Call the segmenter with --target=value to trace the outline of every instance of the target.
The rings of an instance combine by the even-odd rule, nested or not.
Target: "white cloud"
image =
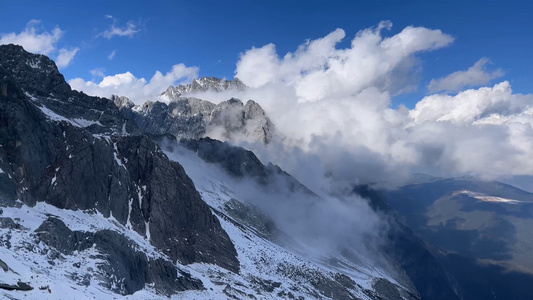
[[[132,21],[128,21],[125,26],[121,27],[116,25],[117,21],[117,20],[110,15],[106,15],[105,17],[109,19],[113,20],[113,22],[108,29],[101,33],[96,36],[101,36],[107,39],[111,39],[115,36],[124,37],[122,36],[132,37],[136,34],[140,32],[139,26],[140,25]]]
[[[56,65],[60,68],[63,68],[69,65],[76,54],[79,50],[79,48],[74,48],[70,50],[68,50],[64,48],[63,48],[59,50],[59,54],[55,61],[56,61]]]
[[[457,92],[466,87],[480,86],[488,83],[494,79],[502,76],[505,74],[500,68],[492,72],[487,72],[485,66],[491,62],[488,58],[482,58],[466,71],[458,71],[448,75],[448,76],[438,79],[431,80],[428,86],[428,91],[432,93],[442,91],[453,92]]]
[[[466,174],[492,178],[508,175],[533,175],[533,163],[530,158],[533,154],[533,95],[525,95],[513,94],[509,83],[505,81],[490,87],[485,87],[463,91],[454,96],[440,95],[434,95],[426,97],[419,102],[414,109],[409,112],[410,122],[408,126],[409,137],[415,148],[425,144],[430,144],[439,149],[441,154],[438,160],[433,162],[441,169],[452,171],[459,174]]]
[[[233,95],[244,100],[254,99],[264,108],[282,134],[288,137],[283,145],[270,145],[274,150],[259,150],[263,158],[278,164],[310,186],[320,184],[320,179],[310,177],[307,166],[312,163],[337,184],[362,182],[369,183],[393,182],[399,184],[413,172],[424,172],[440,176],[453,176],[470,175],[493,179],[511,175],[533,175],[533,95],[513,94],[510,84],[505,81],[493,86],[463,91],[454,96],[446,95],[433,95],[423,98],[412,111],[402,106],[396,109],[391,108],[391,97],[411,82],[405,78],[417,65],[416,53],[430,51],[449,45],[454,39],[438,30],[409,26],[393,37],[383,38],[379,31],[390,27],[390,23],[384,22],[379,27],[360,31],[346,48],[338,48],[338,42],[344,38],[344,31],[338,29],[323,38],[306,42],[293,53],[279,56],[273,44],[251,49],[242,54],[236,66],[236,76],[252,88],[244,92],[195,95],[216,101],[226,100]],[[487,61],[482,60],[473,68],[482,70]],[[297,148],[287,147],[287,143]]]
[[[105,68],[96,68],[89,71],[89,73],[94,77],[103,77],[101,78],[105,77],[104,71],[105,73]]]
[[[114,60],[112,59],[114,58],[116,54],[116,50],[114,50],[108,55],[108,59],[110,60]]]
[[[30,20],[23,31],[17,34],[13,32],[0,34],[0,44],[14,44],[21,45],[26,51],[34,53],[43,54],[49,56],[52,54],[58,53],[55,60],[58,67],[63,68],[69,65],[72,60],[79,50],[79,48],[73,48],[70,50],[63,48],[58,51],[56,50],[57,44],[64,34],[65,32],[58,27],[56,27],[50,32],[46,31],[42,25],[40,20]]]
[[[504,82],[497,84],[493,87],[483,87],[476,90],[472,89],[461,92],[455,96],[443,95],[439,94],[428,96],[417,103],[414,109],[409,111],[414,123],[419,124],[424,122],[449,121],[454,123],[467,124],[477,121],[481,118],[486,117],[486,114],[492,112],[496,113],[500,111],[512,111],[512,106],[517,104],[512,102],[513,97],[510,85],[506,80]]]
[[[4,33],[0,34],[0,44],[15,44],[23,46],[26,51],[47,55],[54,51],[57,43],[64,33],[59,27],[55,27],[51,32],[46,31],[42,26],[40,20],[30,20],[23,31],[19,33]]]
[[[91,81],[86,81],[81,78],[69,79],[69,83],[73,89],[79,90],[91,95],[104,97],[108,97],[114,94],[128,97],[134,102],[138,104],[148,100],[154,100],[155,97],[171,85],[175,85],[179,80],[191,80],[197,77],[198,72],[198,68],[194,67],[187,67],[181,63],[173,66],[171,70],[164,75],[160,71],[156,71],[152,78],[148,81],[143,78],[137,78],[132,73],[127,72],[110,76],[106,76],[98,83]],[[93,70],[92,75],[103,75],[102,70]]]
[[[282,59],[278,57],[274,45],[270,44],[260,48],[253,48],[242,54],[236,69],[236,76],[246,84],[252,87],[258,87],[270,84],[283,84],[293,86],[299,102],[315,101],[329,97],[336,97],[341,98],[359,93],[366,88],[373,86],[383,90],[390,86],[389,74],[399,68],[408,69],[412,68],[412,63],[408,63],[411,56],[419,52],[437,49],[448,45],[453,41],[452,37],[440,31],[417,27],[408,27],[398,34],[389,38],[381,38],[381,30],[391,27],[391,22],[382,22],[378,27],[360,31],[352,41],[351,46],[345,49],[337,49],[336,45],[345,37],[345,32],[339,28],[323,38],[308,42],[298,48],[297,52],[285,54]]]

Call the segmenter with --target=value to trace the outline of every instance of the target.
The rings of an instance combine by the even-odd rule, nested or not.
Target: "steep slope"
[[[170,161],[148,137],[131,135],[140,132],[136,126],[121,116],[115,105],[107,99],[91,97],[71,90],[57,70],[54,63],[44,56],[27,53],[18,45],[0,46],[0,141],[0,168],[11,180],[11,189],[25,206],[32,207],[41,201],[60,209],[94,211],[117,222],[144,237],[168,260],[185,264],[196,262],[212,263],[236,272],[240,269],[234,247],[218,221],[196,191],[192,182],[178,163]],[[66,230],[63,226],[44,226],[55,234],[60,234]],[[126,289],[123,293],[131,293],[144,287],[144,282],[133,289]],[[157,291],[160,278],[152,278],[150,282],[154,283]],[[131,273],[138,266],[131,264],[126,266]],[[160,269],[155,271],[156,277],[168,272]],[[126,248],[136,248],[125,243],[117,245]],[[119,276],[109,271],[108,276]],[[102,236],[95,232],[94,238]],[[16,205],[12,201],[7,204]]]
[[[266,285],[273,285],[265,290],[273,290],[275,298],[334,299],[418,299],[416,292],[400,283],[391,276],[391,272],[377,265],[371,260],[361,256],[352,249],[336,255],[321,254],[303,241],[283,231],[284,227],[277,227],[277,216],[272,216],[262,211],[260,201],[267,205],[282,206],[282,202],[295,201],[299,196],[306,201],[309,207],[302,206],[303,211],[320,201],[319,197],[277,167],[262,165],[250,151],[211,139],[202,139],[198,141],[186,141],[180,144],[170,141],[161,141],[161,146],[170,159],[178,161],[182,164],[194,182],[202,197],[218,214],[225,229],[236,246],[241,265],[241,271],[238,277],[219,276],[217,280],[234,287],[236,280],[240,281],[239,289],[251,288],[264,291]],[[192,265],[189,270],[191,274],[206,273],[206,269]],[[214,271],[207,271],[207,278],[216,277]],[[293,218],[300,218],[295,212]]]
[[[386,241],[382,246],[382,250],[392,257],[400,266],[404,270],[411,280],[423,299],[460,299],[455,290],[455,282],[449,276],[436,258],[427,247],[423,241],[418,237],[413,232],[389,206],[386,199],[383,194],[367,186],[355,186],[354,192],[367,199],[374,210],[383,215],[383,219],[387,222],[389,228]]]
[[[438,250],[434,251],[444,267],[457,279],[459,294],[468,299],[486,299],[491,296],[500,299],[526,299],[530,293],[529,287],[533,284],[533,271],[531,250],[533,247],[530,229],[533,224],[533,194],[521,190],[509,185],[497,182],[488,182],[471,179],[434,178],[427,181],[409,185],[385,193],[387,199],[416,233]]]

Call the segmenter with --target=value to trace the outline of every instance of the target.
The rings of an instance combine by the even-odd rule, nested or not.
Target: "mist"
[[[294,182],[284,173],[271,173],[267,181],[247,176],[240,178],[230,175],[217,164],[203,162],[194,152],[180,146],[175,142],[166,141],[160,144],[170,159],[179,162],[193,181],[205,201],[214,208],[219,209],[232,199],[256,208],[271,219],[282,234],[274,239],[281,245],[313,260],[323,262],[332,258],[343,260],[350,266],[372,269],[377,267],[387,271],[394,276],[396,271],[388,259],[380,254],[379,247],[385,243],[384,236],[388,230],[387,223],[369,206],[368,201],[354,194],[352,190],[341,193],[334,193],[323,188],[329,185],[324,176],[318,186],[295,187]]]

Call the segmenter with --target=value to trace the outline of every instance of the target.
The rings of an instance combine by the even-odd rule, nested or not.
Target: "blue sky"
[[[248,49],[274,43],[279,55],[294,51],[302,43],[325,36],[337,28],[345,29],[346,36],[338,47],[346,46],[359,30],[375,26],[382,20],[390,20],[393,24],[392,30],[382,32],[386,36],[392,36],[410,25],[442,30],[456,39],[450,46],[418,55],[419,61],[418,87],[416,91],[398,96],[392,102],[404,102],[410,107],[428,93],[426,87],[431,79],[442,77],[459,70],[465,70],[485,56],[493,63],[486,66],[488,70],[501,69],[505,75],[501,77],[510,82],[514,92],[531,93],[533,57],[530,53],[533,45],[533,4],[529,1],[403,1],[181,1],[92,1],[88,2],[66,1],[23,1],[6,2],[0,13],[0,34],[20,33],[30,20],[40,20],[39,29],[50,32],[58,26],[64,33],[57,43],[56,48],[79,49],[70,64],[61,70],[67,80],[78,77],[88,80],[98,80],[89,71],[98,69],[107,76],[129,71],[137,77],[149,79],[157,69],[164,73],[177,63],[199,67],[198,75],[232,78],[239,55]],[[101,34],[113,26],[126,30],[129,22],[136,33],[129,36],[114,36],[108,39]],[[114,52],[112,61],[107,57]]]
[[[18,42],[34,52],[46,54],[54,59],[70,85],[91,95],[106,96],[112,94],[125,95],[138,104],[148,100],[158,100],[157,95],[168,87],[201,76],[233,78],[236,74],[250,88],[239,94],[202,94],[201,98],[217,102],[234,97],[256,100],[265,110],[280,132],[298,143],[299,147],[319,157],[334,169],[350,174],[354,170],[374,180],[401,178],[408,172],[422,172],[440,176],[475,176],[487,179],[501,179],[533,175],[533,54],[533,2],[526,1],[250,1],[41,1],[7,1],[0,11],[0,43]]]

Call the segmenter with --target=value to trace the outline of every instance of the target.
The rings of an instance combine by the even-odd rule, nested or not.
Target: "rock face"
[[[196,262],[212,263],[235,272],[240,269],[233,244],[208,207],[201,199],[193,184],[178,163],[170,161],[148,137],[140,135],[140,131],[134,123],[123,117],[114,103],[106,99],[93,97],[71,90],[48,57],[27,53],[19,46],[5,45],[0,48],[0,168],[9,177],[1,180],[0,184],[11,185],[19,199],[28,206],[33,206],[38,202],[44,202],[61,209],[80,210],[95,210],[107,217],[113,217],[121,224],[132,229],[149,240],[156,247],[173,260],[185,264]],[[14,193],[7,189],[7,194]]]
[[[111,95],[110,99],[119,109],[123,107],[130,108],[131,108],[136,105],[126,97],[125,96]]]
[[[244,141],[253,143],[258,142],[264,144],[270,143],[276,134],[274,126],[260,105],[250,99],[245,105],[239,100],[234,98],[217,104],[195,98],[179,98],[167,103],[150,101],[138,106],[131,106],[127,99],[114,96],[113,100],[125,117],[131,120],[144,132],[154,135],[172,134],[178,138],[196,139],[206,136],[221,140]]]
[[[132,120],[139,128],[148,133],[156,135],[163,134],[171,134],[181,138],[196,138],[204,135],[206,131],[206,127],[211,113],[215,105],[207,101],[194,98],[184,98],[167,104],[162,102],[147,102],[142,105],[129,108],[125,107],[121,107],[121,111],[124,116]]]
[[[167,90],[160,95],[160,98],[165,101],[171,101],[176,100],[180,97],[184,96],[188,94],[200,92],[220,92],[228,90],[242,91],[246,89],[246,87],[238,78],[228,81],[224,79],[220,79],[213,77],[203,77],[198,79],[194,79],[191,84],[174,86],[170,86]]]
[[[33,106],[38,107],[48,120],[65,121],[76,127],[87,129],[91,133],[123,133],[140,134],[138,128],[129,120],[121,116],[115,105],[107,99],[89,96],[72,90],[57,69],[53,61],[42,55],[32,54],[24,51],[22,47],[13,45],[3,45],[0,49],[0,74],[2,74],[2,85],[0,89],[0,95],[7,97],[29,98]],[[23,112],[9,112],[13,115],[29,112],[27,107]],[[6,115],[3,119],[8,120]]]
[[[195,152],[200,158],[209,163],[213,163],[219,165],[229,174],[238,178],[250,178],[263,185],[270,188],[271,192],[277,189],[284,188],[291,192],[300,192],[312,198],[319,197],[297,180],[277,166],[271,163],[264,165],[253,152],[240,147],[233,146],[227,143],[209,138],[202,138],[197,140],[182,140],[178,143],[184,147]]]
[[[93,233],[70,230],[61,220],[51,217],[43,222],[35,231],[37,236],[40,241],[66,255],[71,255],[76,251],[81,252],[94,246],[102,256],[104,262],[97,267],[104,273],[113,274],[115,279],[109,279],[106,285],[110,290],[123,295],[129,295],[145,287],[146,284],[153,284],[158,291],[167,295],[190,289],[203,289],[201,282],[186,276],[178,276],[179,271],[173,263],[167,260],[150,258],[143,252],[136,250],[132,242],[121,234],[111,230],[101,230]]]
[[[239,99],[232,99],[222,102],[216,106],[211,113],[210,121],[207,125],[207,136],[221,140],[242,140],[267,144],[272,140],[274,132],[274,127],[261,106],[251,99],[244,105]]]

